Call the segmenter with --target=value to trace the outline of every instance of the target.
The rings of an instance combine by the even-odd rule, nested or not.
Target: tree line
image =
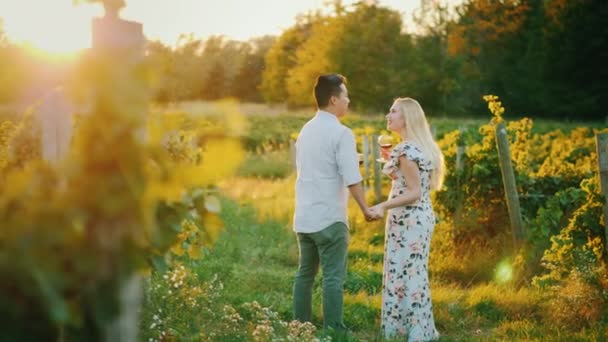
[[[231,97],[254,102],[285,103],[292,107],[313,105],[311,89],[317,74],[337,71],[348,78],[353,107],[364,114],[386,110],[395,96],[410,96],[421,100],[430,115],[467,116],[486,113],[481,95],[496,94],[509,103],[512,113],[519,115],[594,120],[604,120],[608,114],[608,69],[603,65],[608,58],[608,28],[602,21],[608,14],[608,2],[601,0],[466,0],[453,9],[446,1],[423,0],[414,18],[416,31],[405,31],[404,18],[399,11],[380,5],[376,0],[347,5],[335,0],[323,11],[319,10],[300,15],[294,24],[276,37],[266,36],[243,42],[217,36],[201,39],[185,34],[173,48],[155,40],[148,44],[147,55],[151,67],[155,101],[164,102]],[[28,68],[14,67],[25,59],[17,57],[21,52],[0,34],[0,102],[10,102],[27,83]]]

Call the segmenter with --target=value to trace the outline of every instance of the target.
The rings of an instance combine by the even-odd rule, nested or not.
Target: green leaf
[[[149,259],[152,266],[157,272],[161,273],[161,274],[166,272],[169,270],[169,266],[164,255],[154,255]]]
[[[60,293],[46,276],[39,269],[33,269],[32,272],[34,278],[41,291],[44,302],[45,301],[48,310],[53,321],[59,323],[66,323],[69,318],[69,312],[67,303],[62,297]]]

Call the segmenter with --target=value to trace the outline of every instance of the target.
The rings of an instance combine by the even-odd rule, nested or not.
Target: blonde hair
[[[423,110],[419,103],[415,100],[411,98],[397,98],[394,103],[404,119],[407,139],[417,144],[431,161],[433,168],[431,172],[431,189],[438,190],[442,187],[444,175],[444,160],[443,155],[437,144],[434,140]]]

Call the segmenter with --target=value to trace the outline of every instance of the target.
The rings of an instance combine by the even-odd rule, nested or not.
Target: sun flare
[[[2,16],[4,30],[9,39],[16,43],[25,45],[33,49],[41,51],[50,55],[60,55],[73,54],[90,46],[91,18],[102,13],[101,6],[87,5],[74,6],[71,0],[44,1],[30,0],[21,0],[8,3],[0,4],[0,12]]]

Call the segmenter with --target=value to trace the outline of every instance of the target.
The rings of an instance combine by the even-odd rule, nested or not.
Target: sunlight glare
[[[495,280],[499,283],[506,283],[510,281],[511,281],[513,274],[512,266],[511,265],[509,261],[510,260],[502,260],[497,266],[495,272]]]
[[[5,31],[9,39],[18,44],[26,45],[52,55],[63,54],[71,54],[89,47],[91,43],[91,19],[95,16],[100,16],[103,12],[102,7],[98,5],[86,5],[74,6],[71,0],[40,1],[34,0],[21,0],[8,3],[0,4],[0,12],[3,18]]]

